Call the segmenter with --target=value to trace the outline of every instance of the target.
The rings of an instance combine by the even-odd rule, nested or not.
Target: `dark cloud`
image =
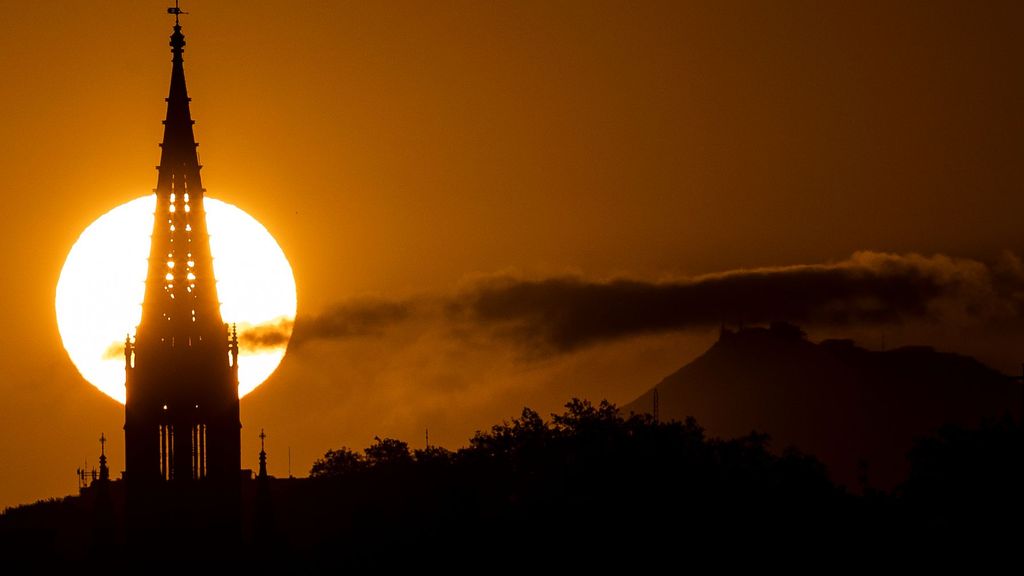
[[[241,345],[256,348],[274,347],[286,344],[293,329],[294,320],[282,320],[277,322],[246,327],[239,331],[239,340]]]
[[[371,298],[362,298],[339,304],[318,315],[301,317],[297,322],[289,319],[285,319],[252,326],[238,325],[238,337],[242,346],[249,349],[274,348],[290,342],[294,347],[312,340],[339,340],[363,337],[380,336],[390,327],[404,322],[413,317],[419,305],[415,298],[402,301]],[[124,352],[124,341],[115,341],[104,350],[103,359],[119,358]]]
[[[295,322],[285,320],[275,323],[258,325],[241,331],[239,337],[242,344],[254,348],[278,346],[288,341],[290,332],[292,345],[301,345],[312,340],[340,340],[359,337],[380,336],[388,327],[404,322],[413,316],[418,304],[413,300],[398,301],[364,298],[339,304],[318,315],[301,317]]]
[[[318,339],[339,339],[381,335],[394,326],[441,321],[453,334],[485,336],[512,343],[538,355],[567,352],[595,344],[638,335],[708,327],[722,323],[759,323],[780,319],[808,326],[838,326],[871,325],[923,320],[962,323],[1016,317],[1024,288],[1024,274],[1018,258],[1008,254],[995,264],[947,257],[860,252],[838,263],[741,270],[663,282],[622,279],[596,281],[577,276],[527,280],[505,276],[480,279],[454,295],[430,300],[360,300],[346,303],[317,316],[300,320],[295,332],[296,344]],[[280,332],[268,327],[246,336],[247,342],[264,345],[280,343]]]
[[[297,330],[296,339],[300,343],[308,339],[340,339],[379,335],[389,326],[405,321],[414,315],[417,304],[415,300],[395,301],[380,299],[360,299],[337,305],[325,313],[306,319],[300,319],[301,330]]]
[[[1000,311],[1016,313],[1016,303],[1004,286],[988,266],[975,261],[937,257],[905,256],[864,252],[840,263],[743,270],[668,282],[647,282],[623,279],[601,282],[572,277],[526,281],[507,278],[492,279],[473,287],[449,307],[453,316],[475,323],[541,351],[561,352],[628,336],[739,322],[754,323],[782,320],[808,325],[841,325],[895,323],[922,318],[944,319],[956,314],[988,315]]]

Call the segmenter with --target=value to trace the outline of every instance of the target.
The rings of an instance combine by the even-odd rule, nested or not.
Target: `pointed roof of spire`
[[[203,202],[204,195],[193,125],[183,63],[183,54],[186,43],[178,15],[185,13],[176,7],[169,10],[176,18],[170,40],[172,67],[156,188],[157,200],[143,308],[143,316],[136,338],[137,344],[151,334],[153,342],[181,342],[190,347],[193,341],[222,341],[224,328],[220,314]]]
[[[190,107],[190,99],[187,92],[183,62],[183,53],[186,42],[177,19],[170,40],[172,56],[172,71],[167,106],[160,169],[161,185],[163,179],[170,176],[172,172],[187,171],[192,179],[198,179],[199,166]],[[193,182],[192,187],[198,187],[198,182]]]

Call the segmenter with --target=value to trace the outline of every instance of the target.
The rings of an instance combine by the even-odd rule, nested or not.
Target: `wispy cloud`
[[[479,279],[448,295],[399,299],[362,299],[345,302],[314,316],[298,318],[293,343],[299,345],[310,341],[378,337],[397,327],[439,323],[454,334],[470,334],[508,342],[536,355],[556,354],[628,337],[739,322],[754,323],[783,320],[809,326],[871,325],[921,320],[966,323],[1017,317],[1024,292],[1024,268],[1015,256],[1008,254],[995,263],[948,257],[859,252],[848,259],[834,263],[733,270],[715,274],[657,282],[625,278],[599,280],[576,276],[527,279],[504,275]],[[287,325],[258,327],[242,334],[244,342],[257,346],[279,345],[285,338]]]

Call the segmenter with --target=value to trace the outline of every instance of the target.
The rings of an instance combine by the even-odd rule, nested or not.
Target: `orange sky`
[[[996,260],[1005,250],[1024,255],[1020,221],[1024,208],[1024,78],[1020,73],[1022,7],[1018,2],[548,2],[283,2],[195,0],[184,5],[185,63],[207,193],[243,208],[267,225],[290,258],[299,289],[299,324],[352,299],[449,300],[494,273],[536,280],[570,274],[592,280],[623,277],[652,282],[736,269],[843,261],[859,250]],[[107,433],[114,471],[122,469],[123,408],[84,383],[61,348],[53,308],[54,289],[65,255],[81,230],[105,211],[153,189],[170,64],[166,2],[128,0],[16,3],[3,1],[0,40],[2,170],[6,187],[2,237],[7,256],[0,285],[6,308],[0,360],[0,507],[73,491],[75,467],[96,459],[98,434]],[[255,468],[258,428],[267,428],[271,474],[284,475],[290,446],[296,475],[329,448],[367,446],[375,435],[400,437],[418,445],[427,426],[434,441],[453,447],[526,404],[549,413],[574,394],[626,403],[701,351],[715,337],[712,327],[626,337],[538,358],[489,338],[458,337],[426,315],[393,327],[307,342],[291,352],[273,379],[242,402],[244,465]],[[927,330],[849,326],[849,331],[896,345],[919,340],[973,353],[1008,371],[1020,357],[957,324],[937,323]],[[1024,345],[1021,334],[1003,325],[999,341]]]

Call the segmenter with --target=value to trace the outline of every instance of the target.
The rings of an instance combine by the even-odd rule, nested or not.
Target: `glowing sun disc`
[[[55,303],[58,326],[63,344],[76,368],[88,382],[121,403],[125,401],[123,344],[126,334],[134,335],[141,316],[156,196],[150,195],[123,204],[103,215],[85,229],[68,254],[57,285]],[[284,356],[296,311],[296,288],[291,268],[282,250],[266,228],[241,209],[207,196],[204,202],[223,321],[237,324],[241,337],[249,330],[271,327],[283,337],[270,346],[256,346],[241,338],[239,358],[239,395],[243,396],[264,382],[277,368]]]

